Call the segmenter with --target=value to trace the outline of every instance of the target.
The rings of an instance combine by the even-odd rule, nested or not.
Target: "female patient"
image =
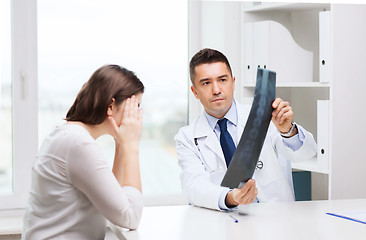
[[[139,166],[139,144],[142,127],[142,111],[139,107],[144,87],[140,80],[131,71],[116,65],[107,65],[98,69],[84,85],[78,94],[66,117],[67,122],[62,126],[55,129],[44,141],[41,147],[32,171],[32,185],[27,209],[24,219],[23,239],[104,239],[106,228],[106,219],[119,226],[131,229],[136,229],[140,220],[143,207]],[[100,136],[109,133],[115,140],[115,154],[112,172],[95,140]]]

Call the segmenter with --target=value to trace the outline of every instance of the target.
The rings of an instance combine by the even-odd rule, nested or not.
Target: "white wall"
[[[241,42],[240,44],[241,34],[240,24],[241,18],[241,2],[206,1],[189,1],[189,61],[195,53],[204,48],[212,48],[220,51],[227,57],[230,63],[233,73],[236,78],[236,89],[235,93],[236,97],[240,97],[240,64]],[[196,118],[201,113],[202,109],[198,99],[197,101],[190,91],[189,106],[190,106],[189,113],[190,113],[189,120],[190,122]]]

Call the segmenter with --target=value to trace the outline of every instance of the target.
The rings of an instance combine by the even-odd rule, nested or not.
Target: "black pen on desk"
[[[235,221],[233,222],[238,223],[238,220],[231,215],[228,215]]]

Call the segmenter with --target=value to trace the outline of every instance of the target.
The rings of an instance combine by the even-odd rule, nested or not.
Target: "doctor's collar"
[[[230,108],[228,112],[227,112],[223,118],[227,118],[230,122],[236,126],[237,126],[238,120],[238,118],[236,104],[235,100],[233,98],[233,103]],[[217,118],[208,114],[205,110],[204,113],[211,129],[214,130],[218,120],[221,120]]]

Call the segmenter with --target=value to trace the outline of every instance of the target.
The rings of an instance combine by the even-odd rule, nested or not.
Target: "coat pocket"
[[[282,171],[276,154],[272,147],[268,144],[264,144],[260,155],[258,161],[257,166],[254,173],[254,177],[256,180],[257,184],[260,184],[261,186],[265,186],[282,178]]]

